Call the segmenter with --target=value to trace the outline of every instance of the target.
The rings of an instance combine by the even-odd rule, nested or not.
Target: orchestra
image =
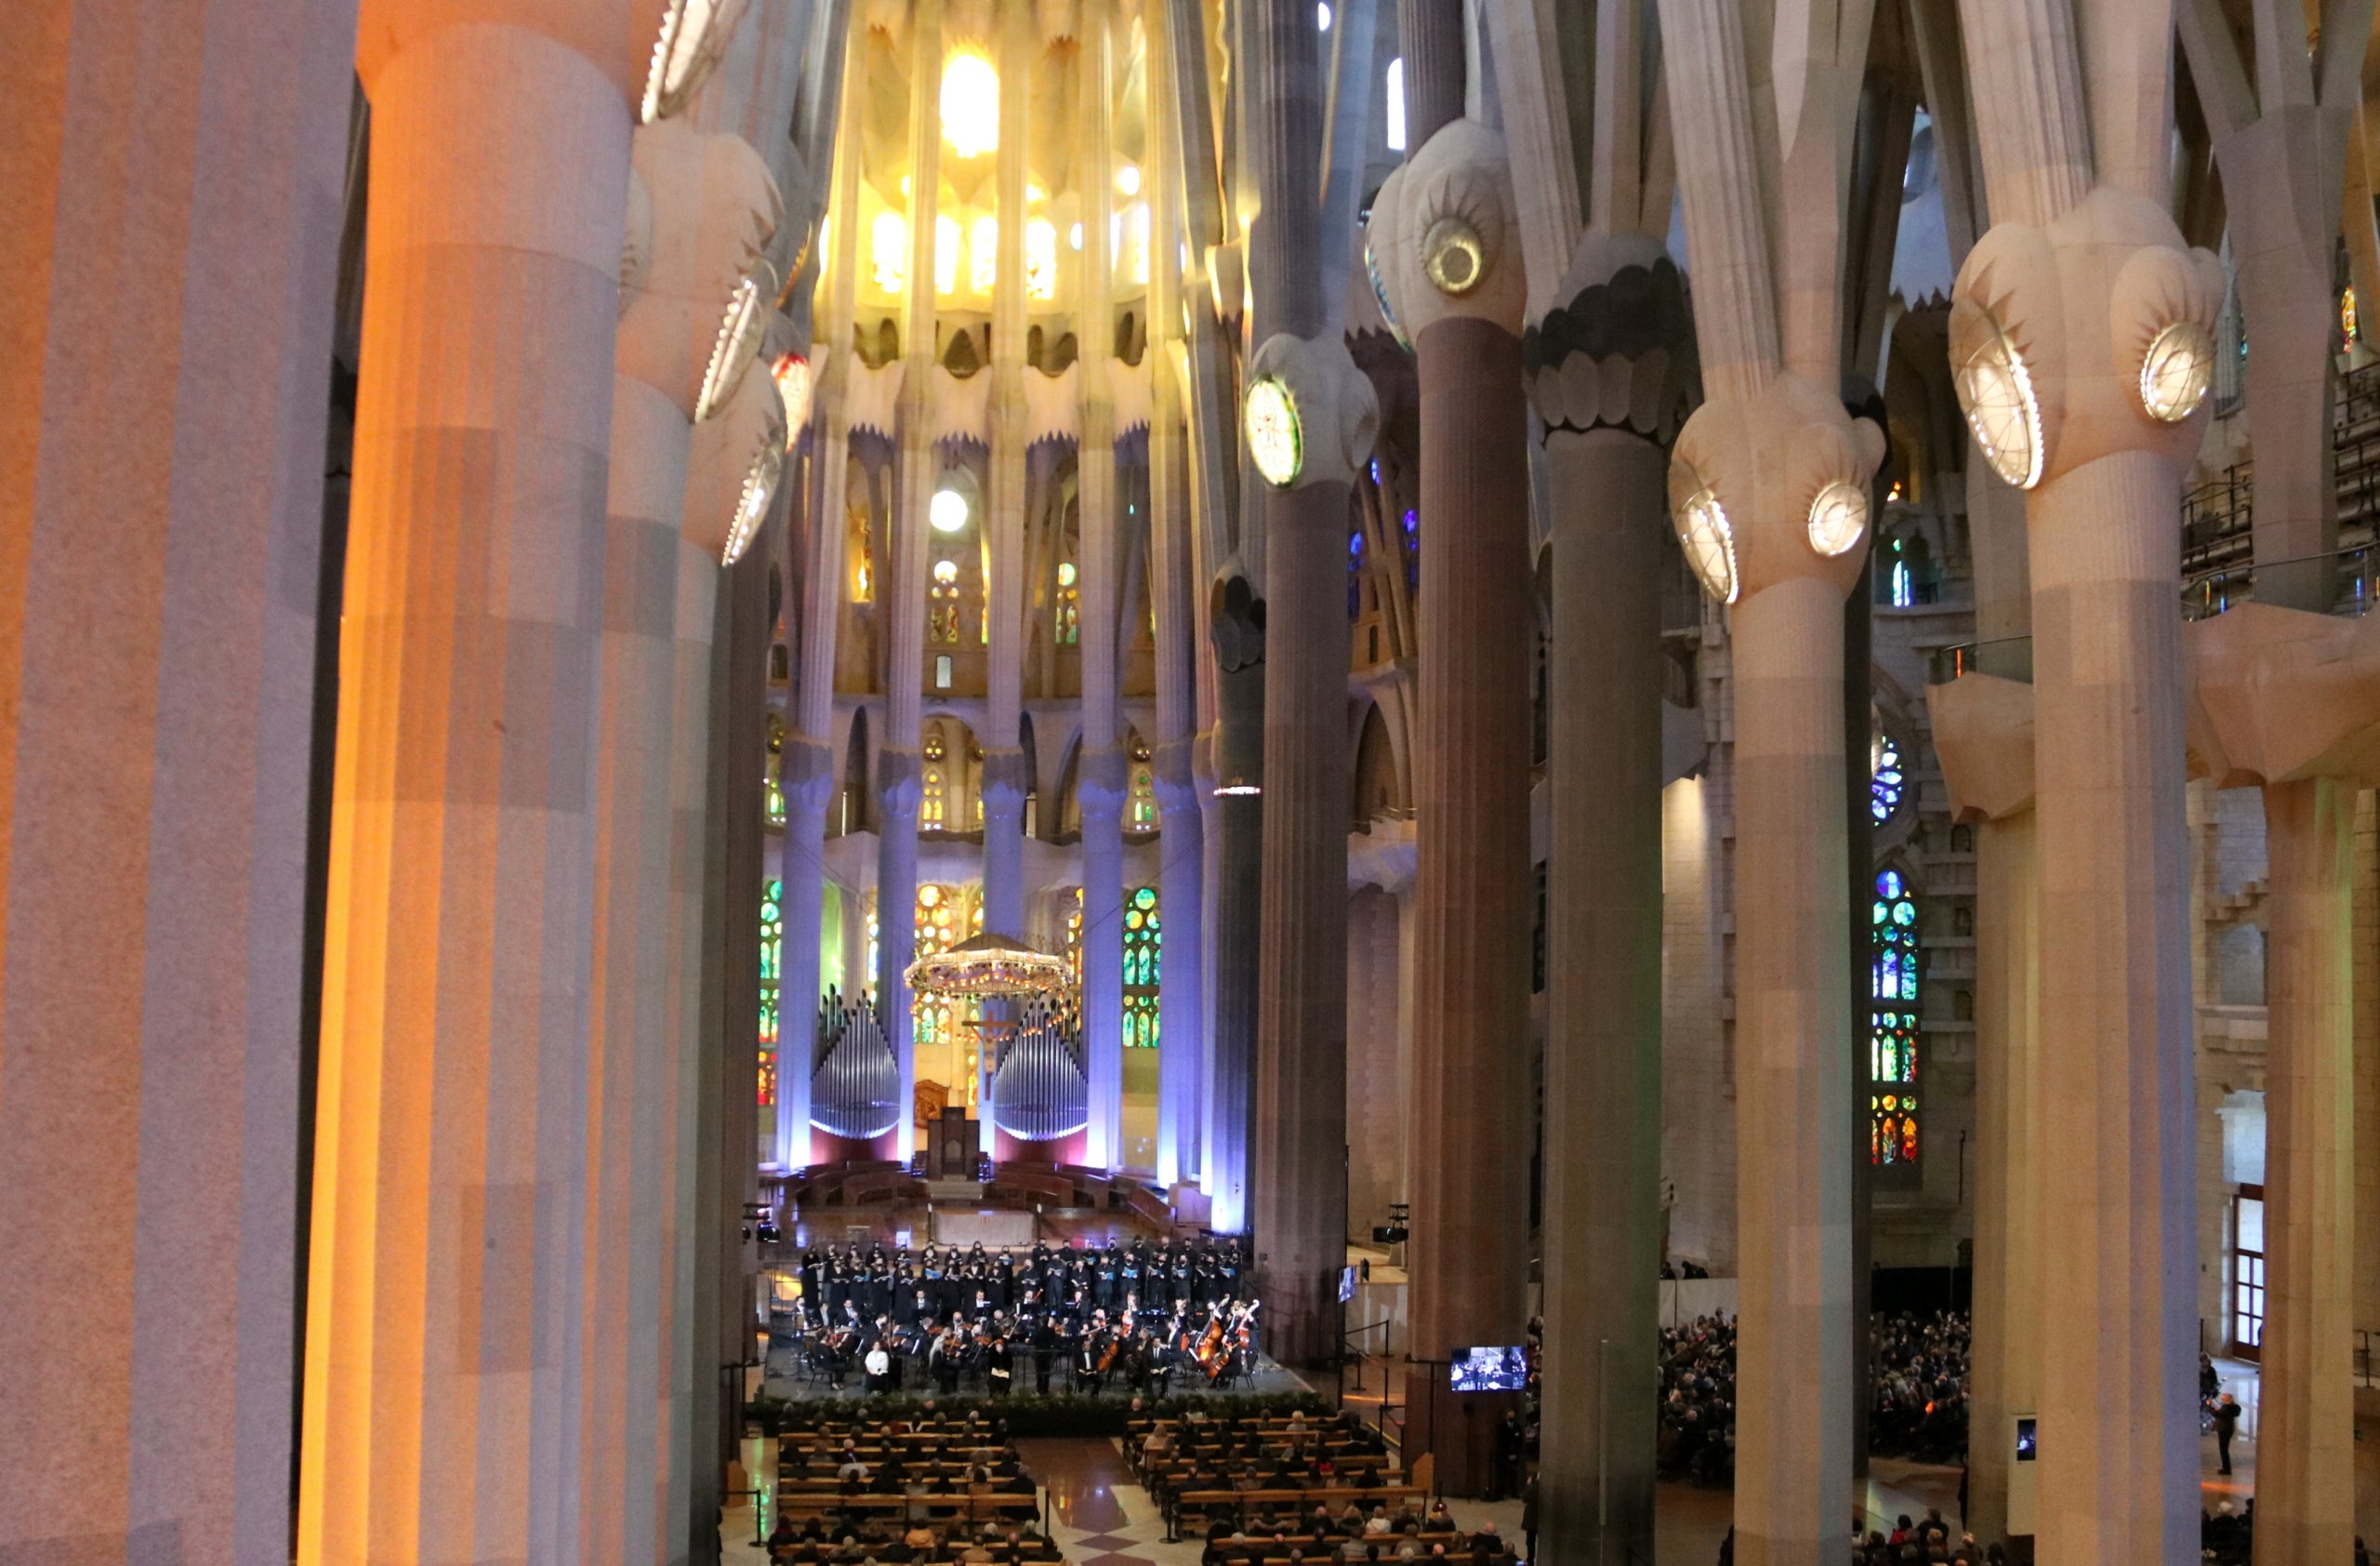
[[[1260,1352],[1258,1301],[1238,1297],[1246,1255],[1236,1240],[1199,1240],[1090,1248],[1036,1245],[1028,1252],[931,1246],[913,1254],[908,1248],[813,1246],[800,1256],[800,1296],[772,1327],[774,1339],[794,1350],[797,1378],[839,1393],[857,1368],[870,1394],[921,1388],[948,1398],[969,1388],[1005,1398],[1029,1366],[1035,1393],[1051,1392],[1053,1373],[1063,1365],[1070,1391],[1158,1396],[1190,1387],[1227,1390],[1255,1370]]]

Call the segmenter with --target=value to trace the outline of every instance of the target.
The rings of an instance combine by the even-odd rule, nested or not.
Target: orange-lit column
[[[215,0],[208,4],[0,7],[0,51],[15,77],[0,158],[0,1559],[263,1561],[285,1551],[309,768],[325,431],[354,5]]]
[[[633,111],[652,35],[621,0],[561,12],[504,3],[433,6],[378,0],[364,8],[359,70],[373,107],[371,205],[332,829],[298,1556],[310,1562],[571,1558],[578,1554],[582,1263],[594,837],[596,703],[615,344]]]

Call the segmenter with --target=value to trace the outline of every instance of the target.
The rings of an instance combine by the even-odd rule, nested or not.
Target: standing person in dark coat
[[[1538,1559],[1537,1540],[1539,1507],[1539,1480],[1532,1475],[1523,1490],[1523,1506],[1522,1527],[1525,1537],[1527,1560],[1534,1562]]]
[[[2228,1476],[2233,1473],[2230,1453],[2231,1441],[2242,1412],[2234,1396],[2227,1392],[2222,1395],[2212,1413],[2220,1463],[2219,1473]]]

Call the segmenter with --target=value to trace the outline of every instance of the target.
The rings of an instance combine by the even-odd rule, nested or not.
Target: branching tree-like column
[[[2186,251],[2165,207],[2171,130],[2171,16],[2160,7],[2069,7],[2053,0],[1970,0],[1961,10],[1993,225],[1960,269],[1950,340],[1958,392],[1986,458],[2028,496],[2037,778],[2042,1156],[2055,1156],[2061,1178],[2042,1181],[2038,1553],[2044,1563],[2172,1561],[2197,1549],[2196,1240],[2178,581],[2179,482],[2199,446],[2223,273],[2212,256]]]
[[[2330,5],[2312,47],[2299,47],[2305,13],[2267,0],[2254,3],[2254,85],[2220,7],[2193,2],[2178,7],[2180,30],[2211,129],[2238,259],[2239,303],[2255,338],[2246,367],[2247,415],[2255,438],[2254,620],[2203,627],[2189,637],[2202,697],[2227,681],[2272,681],[2292,697],[2238,713],[2268,732],[2287,715],[2350,726],[2373,714],[2366,702],[2347,697],[2304,710],[2294,698],[2322,688],[2321,670],[2302,664],[2306,650],[2340,644],[2342,629],[2321,618],[2335,598],[2338,524],[2333,426],[2333,355],[2339,326],[2330,284],[2347,143],[2358,111],[2373,7],[2370,0]],[[2289,768],[2279,775],[2250,767],[2264,783],[2269,907],[2266,1300],[2258,1403],[2255,1556],[2261,1566],[2290,1566],[2338,1558],[2354,1541],[2353,1246],[2352,1029],[2348,1001],[2352,776],[2339,765]],[[2225,750],[2263,750],[2227,731]]]
[[[705,136],[668,120],[637,131],[632,153],[642,202],[632,202],[628,251],[641,262],[620,325],[614,393],[597,741],[593,974],[589,1032],[585,1327],[587,1433],[581,1458],[584,1547],[593,1556],[645,1560],[659,1546],[665,1466],[659,1432],[665,1214],[672,1212],[676,1161],[666,1153],[678,1038],[668,1013],[672,804],[670,759],[676,724],[676,634],[681,545],[689,541],[716,563],[743,516],[757,516],[781,459],[782,412],[751,363],[754,336],[731,334],[721,353],[721,312],[734,306],[777,221],[778,197],[759,155],[734,135]],[[721,388],[755,382],[738,418],[718,426],[741,437],[741,473],[724,445],[708,467],[730,477],[690,496],[687,478],[695,412],[722,418]]]
[[[1679,165],[1702,367],[1710,399],[1681,431],[1667,481],[1673,521],[1705,591],[1730,608],[1736,684],[1739,1315],[1737,1391],[1736,1559],[1747,1566],[1811,1566],[1832,1558],[1852,1506],[1851,1040],[1843,701],[1843,604],[1869,543],[1868,486],[1884,451],[1883,431],[1845,415],[1840,398],[1841,241],[1849,127],[1867,50],[1866,17],[1810,12],[1761,80],[1783,121],[1754,114],[1739,8],[1715,0],[1665,0],[1663,46],[1671,102],[1697,104],[1697,134],[1680,139]],[[1763,208],[1787,213],[1772,248]]]
[[[1253,1170],[1257,1268],[1271,1352],[1284,1363],[1312,1363],[1336,1349],[1338,1335],[1337,1276],[1345,1257],[1345,1002],[1348,758],[1345,738],[1345,534],[1353,474],[1369,458],[1378,420],[1373,391],[1337,335],[1315,341],[1279,334],[1266,340],[1250,363],[1248,435],[1257,465],[1268,484],[1268,612],[1265,630],[1263,932]]]
[[[13,6],[0,20],[0,47],[17,78],[0,164],[0,1558],[246,1561],[285,1559],[289,1529],[290,1413],[308,895],[309,784],[340,210],[352,78],[354,4]]]
[[[361,18],[358,71],[373,107],[371,194],[329,883],[298,1538],[299,1559],[574,1558],[578,1552],[583,1405],[581,1337],[598,666],[615,328],[634,110],[644,95],[652,38],[625,2],[557,11],[498,0],[458,6],[375,0]]]
[[[1527,1119],[1530,639],[1515,630],[1515,607],[1531,597],[1526,417],[1519,336],[1527,289],[1502,138],[1474,121],[1448,121],[1393,176],[1375,205],[1369,250],[1401,328],[1416,345],[1421,409],[1421,645],[1419,739],[1416,745],[1415,1051],[1410,1121],[1412,1216],[1408,1445],[1435,1455],[1439,1483],[1456,1494],[1483,1493],[1491,1481],[1495,1425],[1446,1398],[1447,1366],[1458,1347],[1517,1343],[1526,1320],[1527,1137],[1511,1134]]]

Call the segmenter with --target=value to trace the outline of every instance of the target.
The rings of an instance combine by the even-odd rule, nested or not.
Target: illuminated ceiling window
[[[1405,151],[1407,140],[1404,92],[1404,73],[1402,60],[1400,57],[1391,60],[1386,70],[1384,99],[1387,147],[1394,151]]]
[[[1046,219],[1036,219],[1028,222],[1025,233],[1025,280],[1029,299],[1047,301],[1054,298],[1057,277],[1057,240],[1055,227]]]
[[[1142,178],[1140,169],[1135,165],[1126,164],[1118,168],[1116,177],[1116,185],[1119,193],[1127,197],[1136,196],[1140,192]]]
[[[934,254],[934,285],[937,295],[952,294],[956,289],[961,243],[960,226],[955,218],[944,216],[936,219]]]
[[[1133,283],[1145,285],[1149,276],[1149,208],[1146,203],[1137,203],[1111,216],[1111,262],[1119,273]]]
[[[997,150],[999,114],[999,83],[993,66],[980,54],[961,50],[953,54],[946,62],[940,93],[940,111],[944,134],[955,153],[962,159],[971,159]]]
[[[978,217],[972,224],[969,235],[970,281],[972,292],[987,295],[994,291],[997,278],[998,225],[996,218],[987,215]]]
[[[877,215],[871,225],[872,271],[878,289],[888,294],[898,294],[902,289],[905,276],[907,227],[905,219],[898,213],[887,211]]]

